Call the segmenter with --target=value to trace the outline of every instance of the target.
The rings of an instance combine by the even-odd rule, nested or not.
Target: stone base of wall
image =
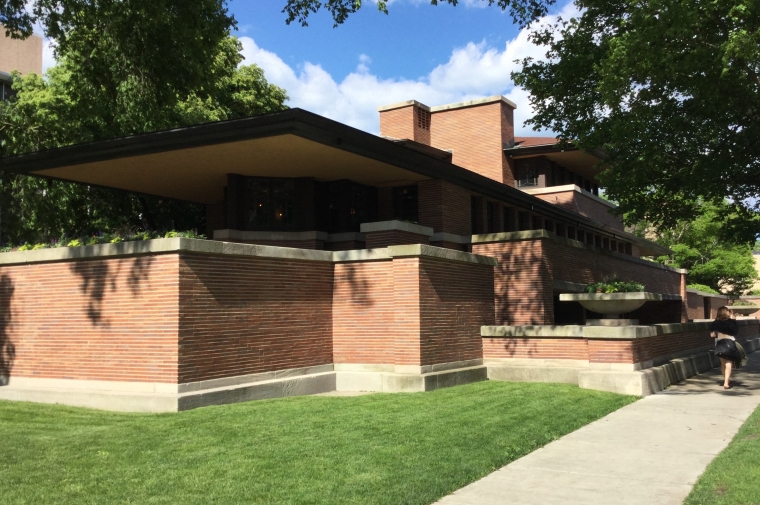
[[[172,412],[212,405],[216,405],[263,399],[314,394],[335,391],[335,373],[332,365],[315,366],[183,384],[24,378],[11,378],[8,384],[0,388],[0,399],[5,400],[60,404],[123,412]]]
[[[719,359],[713,355],[712,351],[701,351],[694,354],[672,359],[666,363],[642,369],[632,369],[631,365],[613,364],[590,363],[576,360],[486,359],[489,380],[519,381],[526,382],[553,382],[577,384],[582,388],[599,390],[638,396],[646,396],[663,390],[670,385],[711,369],[720,365]],[[754,352],[760,348],[760,337],[754,337],[741,342],[747,353]]]
[[[349,364],[335,365],[336,373],[336,391],[359,391],[392,393],[397,392],[422,392],[480,381],[487,380],[487,367],[483,365],[483,359],[478,359],[461,362],[447,363],[418,367],[406,366]]]
[[[0,400],[22,401],[57,404],[125,412],[175,412],[208,406],[275,398],[316,394],[337,391],[400,392],[420,392],[487,380],[487,369],[479,359],[470,361],[418,367],[414,370],[397,370],[393,365],[338,365],[336,371],[332,365],[309,367],[183,384],[76,380],[23,378],[12,378],[6,386],[0,387]]]

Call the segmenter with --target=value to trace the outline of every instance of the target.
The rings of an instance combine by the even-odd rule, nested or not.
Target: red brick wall
[[[292,368],[332,364],[332,311],[333,265],[328,262],[307,262],[254,257],[237,257],[182,254],[180,268],[180,318],[179,333],[180,359],[179,378],[181,383]]]
[[[587,360],[593,363],[617,363],[630,364],[653,360],[658,364],[658,358],[689,354],[713,347],[714,342],[707,329],[703,329],[632,340],[613,340],[574,338],[483,338],[484,358],[514,358]],[[757,324],[740,326],[739,340],[759,335],[760,328]]]
[[[681,274],[611,256],[600,254],[547,239],[536,239],[512,242],[472,244],[472,253],[495,257],[499,263],[495,270],[494,290],[495,294],[496,325],[554,324],[553,281],[557,280],[587,284],[600,281],[606,276],[616,275],[623,280],[633,280],[643,283],[647,291],[662,293],[681,294]],[[650,310],[652,317],[644,323],[680,322],[680,304],[676,306],[664,302]],[[646,306],[639,312],[647,320]]]
[[[429,244],[429,236],[397,230],[389,230],[385,231],[369,232],[365,233],[366,245],[367,249],[380,248],[384,248],[392,245],[415,244]]]
[[[393,330],[394,318],[393,265],[391,261],[356,263],[339,263],[335,265],[335,276],[333,298],[333,351],[335,363],[384,364],[394,364],[394,334]]]
[[[0,267],[0,345],[5,348],[5,364],[0,367],[9,368],[11,377],[29,377],[42,378],[176,383],[177,377],[178,277],[179,261],[177,255],[162,255],[7,266]],[[7,361],[8,351],[12,346],[15,356],[9,367]]]
[[[437,232],[445,232],[465,236],[471,235],[471,215],[470,192],[464,189],[447,182],[439,180],[429,180],[418,183],[419,199],[419,224],[433,228]]]
[[[503,143],[509,143],[514,139],[513,113],[510,107],[500,101],[481,105],[433,112],[431,122],[431,143],[433,147],[446,150],[453,150],[452,163],[508,185],[514,186],[514,180],[506,157],[503,153]]]
[[[484,358],[518,358],[588,360],[588,344],[585,338],[492,338],[483,338],[483,346]]]
[[[597,254],[584,249],[574,247],[550,240],[546,240],[545,253],[550,263],[554,279],[585,284],[601,281],[603,277],[615,275],[622,280],[636,281],[644,284],[646,291],[661,293],[680,294],[681,273],[650,266],[604,254]]]
[[[621,218],[613,215],[609,212],[610,208],[587,195],[572,190],[562,192],[547,194],[536,194],[535,197],[567,210],[590,218],[596,221],[607,225],[622,231],[624,228]]]
[[[495,257],[499,263],[494,269],[495,319],[497,325],[514,325],[553,324],[554,317],[551,266],[544,254],[544,240],[532,240],[528,241],[478,244],[472,244],[472,253]]]
[[[695,293],[687,292],[687,313],[688,319],[702,319],[706,318],[704,308],[704,298],[700,295]]]
[[[493,267],[446,261],[423,257],[420,262],[420,273],[421,365],[479,359],[483,357],[482,342],[480,335],[480,326],[494,324]]]
[[[394,345],[394,363],[400,365],[421,365],[421,350],[420,339],[421,333],[420,300],[419,258],[413,257],[407,258],[394,258],[392,265],[394,307],[393,314],[394,325],[392,330],[395,338]]]
[[[409,139],[426,145],[430,145],[430,130],[419,127],[418,115],[427,113],[415,105],[409,105],[407,106],[380,112],[380,135],[390,137],[401,139]]]
[[[414,114],[414,107],[411,105],[385,111],[381,111],[379,115],[380,119],[380,135],[400,139],[414,139],[414,123],[415,119]]]

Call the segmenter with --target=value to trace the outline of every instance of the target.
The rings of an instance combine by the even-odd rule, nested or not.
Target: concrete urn
[[[746,316],[754,313],[760,310],[760,306],[753,306],[745,305],[743,306],[729,306],[729,308],[732,312]]]
[[[586,309],[590,311],[602,314],[606,320],[614,320],[619,323],[609,325],[618,325],[637,324],[638,320],[627,320],[619,319],[621,314],[627,313],[635,310],[639,308],[648,301],[662,301],[664,297],[660,294],[645,292],[625,292],[623,293],[580,293],[560,294],[560,301],[574,301],[578,302]],[[592,323],[587,324],[605,324],[596,322]]]

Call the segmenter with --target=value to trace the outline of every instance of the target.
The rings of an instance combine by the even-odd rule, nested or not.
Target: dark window
[[[563,237],[565,236],[565,227],[563,224],[557,223],[555,229],[555,233],[560,236]]]
[[[486,215],[487,233],[496,233],[500,230],[497,229],[495,203],[490,201],[486,203]]]
[[[418,223],[418,189],[416,185],[393,188],[394,218],[398,220]]]
[[[253,230],[290,230],[295,225],[294,206],[294,181],[289,179],[268,179],[250,178],[248,182],[248,216],[246,229]]]
[[[595,243],[595,237],[591,232],[586,232],[586,243],[590,245],[594,245]],[[596,238],[600,238],[598,237],[596,237]]]
[[[503,209],[503,227],[504,231],[509,232],[515,231],[515,208],[505,207]]]
[[[632,244],[628,243],[626,243],[625,246],[625,253],[629,255],[632,255]]]
[[[602,247],[602,237],[597,235],[594,238],[594,245],[596,245],[598,247]]]
[[[528,212],[519,212],[518,217],[519,215],[519,227],[520,231],[523,231],[531,229],[530,216]]]
[[[553,222],[547,219],[545,220],[544,221],[544,228],[545,230],[553,232],[554,230],[554,226]]]
[[[536,158],[531,158],[529,159],[515,160],[516,184],[517,187],[529,187],[538,185],[538,168]]]
[[[471,196],[471,226],[472,234],[480,234],[484,232],[483,220],[482,201],[482,197]]]
[[[320,228],[330,233],[358,232],[362,223],[377,221],[377,192],[376,188],[362,185],[348,180],[341,180],[323,183],[326,193],[326,202],[318,203],[318,206],[326,206],[327,223]]]
[[[572,226],[568,226],[567,229],[567,236],[569,239],[576,240],[576,231],[574,227]]]
[[[537,230],[539,230],[543,228],[542,223],[543,225],[543,218],[540,216],[532,216],[532,229]]]

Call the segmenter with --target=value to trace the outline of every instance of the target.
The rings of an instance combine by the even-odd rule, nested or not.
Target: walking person
[[[724,389],[731,389],[731,378],[732,370],[742,365],[746,358],[746,354],[740,344],[735,341],[739,331],[735,316],[729,307],[723,306],[718,309],[715,320],[710,324],[710,330],[712,338],[716,338],[715,355],[719,357],[721,364],[721,371],[724,377]]]

